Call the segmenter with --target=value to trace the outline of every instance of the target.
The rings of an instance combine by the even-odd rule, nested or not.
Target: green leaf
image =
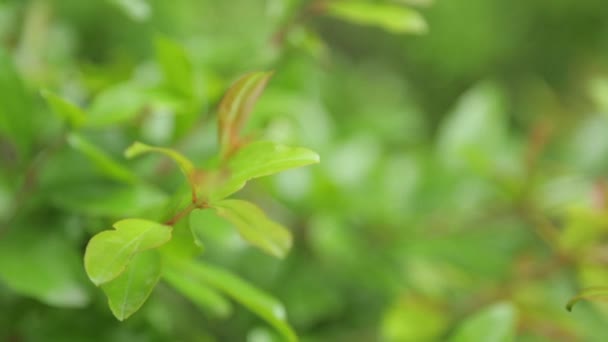
[[[218,111],[219,125],[219,142],[222,156],[226,157],[238,143],[238,135],[246,122],[257,100],[263,91],[273,73],[271,72],[253,72],[244,75],[235,82],[226,93],[220,103]]]
[[[93,283],[99,286],[112,280],[119,276],[125,269],[135,254],[147,250],[158,247],[168,242],[171,238],[172,227],[155,222],[142,219],[127,219],[116,222],[114,225],[115,230],[102,232],[94,236],[89,242],[86,249],[84,259],[86,272]]]
[[[108,298],[109,305],[112,312],[117,319],[122,321],[138,311],[148,298],[160,278],[161,272],[161,260],[158,251],[154,250],[149,250],[134,255],[131,261],[124,271],[118,277],[107,283],[101,285],[102,289]]]
[[[87,287],[85,286],[86,278],[82,269],[81,257],[76,248],[60,237],[54,227],[45,226],[45,231],[32,231],[24,227],[13,227],[9,233],[0,237],[0,281],[19,294],[34,298],[50,305],[62,307],[85,307],[90,299]]]
[[[163,278],[172,286],[183,295],[188,298],[203,310],[212,314],[217,317],[222,318],[229,316],[232,311],[232,307],[229,301],[228,301],[214,289],[208,286],[206,282],[201,281],[200,277],[187,273],[178,272],[169,267],[163,272]]]
[[[109,0],[109,2],[115,5],[120,9],[132,19],[136,21],[145,21],[150,17],[151,13],[151,8],[146,0]]]
[[[72,212],[99,217],[115,217],[136,216],[163,207],[168,200],[167,195],[163,192],[153,187],[143,184],[138,184],[130,186],[103,183],[96,183],[86,182],[85,184],[78,182],[74,182],[57,189],[57,191],[52,191],[50,198],[52,204],[62,209]]]
[[[428,28],[427,24],[423,17],[416,11],[402,6],[380,3],[369,3],[357,1],[332,1],[327,4],[327,8],[328,14],[347,21],[362,25],[377,26],[389,32],[400,34],[403,33],[414,33],[418,34],[427,32]]]
[[[87,118],[85,112],[81,108],[74,104],[58,96],[54,93],[48,90],[42,90],[41,94],[51,108],[54,113],[60,118],[64,119],[70,123],[73,128],[77,128],[81,127]]]
[[[128,169],[110,157],[102,150],[87,140],[81,135],[74,133],[70,133],[67,138],[68,144],[73,148],[81,152],[104,174],[110,178],[122,182],[131,184],[137,182],[138,180],[137,176]]]
[[[243,200],[231,200],[218,201],[213,206],[217,213],[233,224],[244,239],[253,245],[273,256],[283,258],[292,246],[292,237],[290,232],[283,226],[267,218],[263,211],[251,203]]]
[[[168,148],[156,147],[144,144],[139,142],[134,142],[125,152],[125,156],[128,158],[132,158],[138,156],[142,154],[154,152],[162,154],[170,158],[177,163],[180,169],[185,176],[190,180],[195,170],[193,163],[187,158],[180,153],[172,149]]]
[[[287,322],[286,311],[283,305],[273,297],[249,284],[240,278],[223,269],[212,266],[204,263],[174,259],[169,260],[176,273],[186,275],[205,283],[230,297],[269,323],[289,342],[294,342],[298,340],[294,332]]]
[[[604,286],[600,287],[592,287],[585,289],[578,295],[574,297],[567,303],[566,308],[569,311],[571,311],[576,303],[582,300],[597,300],[608,301],[608,287]]]
[[[156,49],[157,59],[159,63],[167,85],[169,89],[180,95],[191,98],[195,96],[194,91],[195,81],[192,64],[186,52],[183,47],[168,39],[163,37],[157,37],[156,42]]]
[[[103,127],[126,122],[132,120],[137,116],[148,101],[147,95],[142,87],[133,83],[120,83],[106,89],[95,97],[88,111],[90,115],[87,120],[86,126],[93,127]]]
[[[500,342],[513,341],[515,335],[517,314],[514,306],[509,303],[498,303],[481,311],[466,319],[462,325],[457,330],[449,341],[456,342],[482,341],[487,342]]]
[[[317,163],[320,161],[319,155],[311,150],[299,147],[291,147],[267,141],[259,141],[247,145],[241,148],[229,161],[227,166],[230,172],[229,178],[213,190],[210,195],[210,201],[218,200],[224,198],[241,189],[245,185],[248,180],[273,174],[290,169]]]

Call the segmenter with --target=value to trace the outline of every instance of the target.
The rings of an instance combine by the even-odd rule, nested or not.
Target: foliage
[[[608,72],[608,18],[604,1],[412,0],[98,0],[1,0],[0,9],[0,340],[45,341],[294,341],[603,341],[608,332],[606,245],[608,218]]]

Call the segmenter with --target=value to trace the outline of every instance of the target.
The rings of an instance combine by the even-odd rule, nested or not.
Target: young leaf
[[[68,144],[75,149],[81,152],[90,159],[99,170],[109,177],[115,180],[131,184],[138,182],[138,177],[129,170],[108,156],[105,152],[94,145],[80,135],[75,133],[70,133],[67,138]]]
[[[284,227],[277,223],[267,218],[263,211],[251,203],[243,200],[224,200],[216,203],[213,206],[217,213],[233,224],[237,229],[240,235],[248,242],[275,257],[283,258],[287,253],[291,247],[292,241],[291,233]]]
[[[187,158],[178,152],[172,149],[159,147],[155,147],[144,144],[139,142],[134,142],[125,152],[125,156],[128,158],[132,158],[141,155],[141,154],[154,152],[162,154],[170,158],[177,163],[179,167],[182,172],[186,177],[190,183],[194,186],[192,178],[194,174],[195,168],[192,162]]]
[[[58,96],[52,92],[48,90],[42,90],[41,94],[51,108],[54,113],[59,117],[68,121],[73,128],[79,128],[86,120],[86,115],[84,111],[80,108],[74,104]]]
[[[179,274],[186,275],[205,283],[214,288],[222,292],[228,296],[265,320],[270,324],[289,342],[296,342],[298,339],[294,332],[287,322],[286,311],[282,304],[274,298],[262,291],[252,286],[243,280],[227,271],[207,264],[190,261],[185,261],[173,259],[170,264]]]
[[[98,286],[114,279],[120,275],[125,269],[135,254],[147,250],[160,246],[168,242],[171,238],[171,227],[151,221],[140,219],[127,219],[116,222],[114,225],[115,230],[102,232],[94,236],[89,242],[86,249],[84,259],[86,272],[93,283]]]
[[[159,252],[155,250],[149,250],[134,255],[131,261],[124,271],[118,277],[107,283],[101,285],[102,289],[108,298],[109,305],[112,312],[117,319],[122,321],[138,311],[145,302],[158,282],[161,274],[161,264]]]
[[[571,311],[576,303],[582,300],[608,300],[608,287],[602,286],[604,287],[592,287],[585,289],[578,295],[574,297],[567,303],[566,308],[569,311]]]
[[[232,307],[230,302],[228,301],[214,289],[208,286],[208,284],[201,279],[191,274],[178,272],[169,267],[163,273],[163,278],[172,286],[183,295],[199,306],[203,310],[209,312],[219,318],[226,318],[232,311]]]
[[[494,342],[512,341],[515,334],[517,314],[514,306],[509,303],[498,303],[475,314],[471,317],[466,319],[462,325],[457,330],[455,334],[449,341],[456,342],[481,341]]]
[[[224,182],[213,190],[210,195],[210,201],[218,200],[226,197],[242,188],[248,180],[277,173],[286,170],[311,164],[318,163],[320,159],[318,154],[310,150],[304,148],[287,146],[268,141],[259,141],[247,145],[240,149],[230,160],[228,164],[228,168],[230,172],[229,178]]]
[[[327,9],[329,14],[341,19],[358,24],[376,26],[381,28],[389,32],[400,34],[405,33],[414,33],[418,34],[426,32],[428,28],[427,24],[423,17],[416,11],[402,6],[388,4],[370,3],[358,1],[332,1],[327,3]]]
[[[243,76],[234,83],[227,92],[220,103],[218,111],[219,125],[219,141],[222,157],[226,157],[239,143],[238,135],[246,122],[257,100],[266,86],[273,72],[252,72]]]

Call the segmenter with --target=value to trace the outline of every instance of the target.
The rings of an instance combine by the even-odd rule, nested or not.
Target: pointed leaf
[[[69,122],[73,128],[77,128],[81,126],[86,120],[86,115],[84,111],[76,105],[60,97],[52,92],[48,90],[42,90],[41,94],[51,108],[54,113],[59,117]]]
[[[358,1],[333,1],[327,3],[327,8],[328,14],[347,21],[363,25],[377,26],[389,32],[398,34],[405,33],[417,33],[415,34],[425,33],[428,29],[427,23],[421,15],[416,11],[406,7],[396,5],[375,3],[370,3]]]
[[[223,200],[214,204],[214,208],[218,214],[228,220],[235,226],[242,237],[251,244],[276,257],[283,258],[292,246],[292,237],[290,232],[283,226],[267,218],[263,211],[251,203],[243,200]]]
[[[158,282],[161,274],[161,262],[159,253],[155,250],[150,250],[134,255],[131,261],[123,273],[111,281],[102,285],[102,289],[108,298],[109,305],[112,312],[117,319],[122,321],[138,311],[145,302]]]
[[[219,124],[219,141],[222,153],[221,156],[226,156],[235,146],[238,142],[238,135],[243,126],[246,122],[257,100],[266,86],[273,72],[253,72],[245,75],[240,78],[232,85],[223,98],[219,106],[218,112]]]
[[[134,142],[125,152],[125,156],[128,158],[132,158],[141,155],[141,154],[154,152],[162,154],[170,158],[177,163],[179,167],[182,172],[191,183],[192,181],[192,176],[195,170],[193,163],[187,158],[180,153],[172,149],[159,147],[155,147],[144,144],[139,142]]]
[[[299,147],[291,147],[268,141],[258,141],[242,147],[230,160],[227,167],[228,167],[230,174],[227,180],[213,190],[209,197],[211,201],[222,199],[239,190],[245,185],[248,180],[273,174],[290,169],[317,163],[320,161],[319,155],[311,150]]]
[[[156,48],[157,59],[159,63],[167,85],[171,90],[180,95],[190,97],[194,97],[194,76],[192,64],[184,48],[176,43],[164,37],[158,37],[155,42]]]
[[[212,314],[220,318],[226,318],[232,311],[231,303],[214,289],[210,287],[206,282],[201,281],[201,279],[191,274],[178,272],[170,268],[163,271],[163,278],[172,286],[183,295],[188,298],[203,310]]]
[[[170,262],[172,267],[181,274],[187,274],[194,279],[197,279],[222,292],[254,313],[259,316],[270,324],[289,342],[294,342],[298,340],[293,330],[287,322],[286,311],[283,305],[273,297],[262,291],[254,287],[240,278],[223,269],[206,264],[192,261],[185,261],[173,258]]]
[[[119,181],[127,183],[136,183],[138,180],[137,176],[128,169],[110,157],[102,150],[87,140],[82,136],[75,133],[70,133],[67,138],[68,144],[75,149],[81,152],[103,173],[110,178]]]
[[[171,227],[151,221],[140,219],[127,219],[116,222],[114,225],[115,230],[101,232],[93,237],[89,242],[86,249],[84,259],[86,272],[93,283],[99,286],[112,280],[119,276],[125,269],[135,254],[147,250],[160,246],[168,242],[171,238]]]
[[[582,300],[599,300],[608,301],[608,287],[602,286],[604,287],[592,287],[585,289],[578,295],[574,297],[567,303],[566,308],[569,311],[571,311],[574,305],[578,302]]]

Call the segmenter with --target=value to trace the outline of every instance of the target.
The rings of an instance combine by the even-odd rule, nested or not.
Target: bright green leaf
[[[150,17],[151,12],[151,8],[146,0],[109,0],[109,2],[115,5],[131,18],[136,21],[144,21]]]
[[[327,9],[329,14],[341,19],[358,24],[365,25],[376,26],[393,33],[425,33],[428,29],[427,24],[423,17],[416,11],[402,6],[380,3],[370,3],[358,1],[332,1],[327,4]]]
[[[183,47],[168,39],[163,37],[156,38],[156,51],[158,63],[159,63],[168,88],[180,95],[190,98],[194,96],[194,91],[195,81],[192,64],[186,52]]]
[[[67,138],[68,144],[75,149],[81,152],[90,159],[93,164],[104,174],[110,178],[119,181],[127,183],[134,183],[138,181],[138,177],[128,169],[110,157],[102,150],[87,140],[82,136],[75,133],[70,133]]]
[[[221,155],[225,157],[235,146],[238,142],[238,135],[246,122],[257,100],[263,91],[273,73],[271,72],[252,72],[243,76],[236,81],[225,94],[219,106],[218,112],[219,124],[219,142],[221,149]]]
[[[239,190],[251,179],[274,174],[282,171],[311,164],[318,163],[320,159],[318,154],[308,149],[297,147],[291,147],[267,141],[259,141],[247,145],[241,148],[230,160],[227,167],[231,173],[226,181],[213,190],[209,197],[211,201],[222,199]]]
[[[117,319],[122,321],[138,311],[145,302],[158,282],[161,274],[161,262],[159,252],[151,249],[134,255],[131,261],[124,271],[116,278],[109,282],[102,285],[101,286],[108,299],[109,305],[112,312]]]
[[[89,277],[93,283],[99,286],[112,280],[119,276],[125,269],[135,254],[147,250],[160,246],[168,242],[171,238],[172,227],[155,222],[141,219],[127,219],[116,222],[114,225],[115,230],[101,232],[93,237],[88,243],[85,254],[85,269]]]
[[[290,232],[284,227],[268,218],[263,211],[251,203],[243,200],[234,200],[233,199],[220,201],[214,204],[214,208],[218,214],[232,223],[244,239],[253,245],[261,249],[271,255],[281,258],[285,256],[291,247],[292,243],[292,237]]]
[[[462,325],[457,330],[449,341],[456,342],[482,341],[489,342],[500,342],[513,341],[515,335],[516,327],[517,313],[515,307],[509,303],[498,303],[481,311],[466,319]]]
[[[566,308],[569,311],[571,311],[574,305],[578,302],[582,300],[597,300],[608,301],[608,287],[604,286],[602,287],[592,287],[585,289],[578,295],[574,297],[567,303]]]
[[[232,274],[225,270],[207,264],[191,261],[176,260],[172,259],[170,266],[175,267],[175,271],[182,275],[187,274],[192,277],[206,283],[210,286],[222,292],[265,320],[270,324],[289,342],[294,342],[298,340],[294,332],[287,322],[286,311],[283,305],[274,298],[262,291],[252,286],[240,278]]]
[[[227,317],[232,311],[232,307],[229,301],[228,301],[214,289],[210,287],[197,276],[187,273],[178,272],[169,267],[163,272],[163,278],[177,290],[186,297],[196,304],[203,310],[209,312],[218,317],[223,318]]]
[[[55,114],[59,117],[66,120],[70,123],[73,128],[77,128],[81,126],[87,120],[86,115],[84,111],[76,105],[58,96],[52,92],[47,90],[42,90],[41,94],[44,98]]]
[[[47,304],[62,307],[84,307],[89,301],[89,294],[85,286],[86,278],[82,270],[80,255],[76,248],[60,237],[55,229],[46,229],[46,232],[42,231],[33,232],[25,227],[13,227],[10,233],[0,238],[0,281],[16,292],[22,295],[35,298]],[[56,228],[46,226],[43,228]]]

